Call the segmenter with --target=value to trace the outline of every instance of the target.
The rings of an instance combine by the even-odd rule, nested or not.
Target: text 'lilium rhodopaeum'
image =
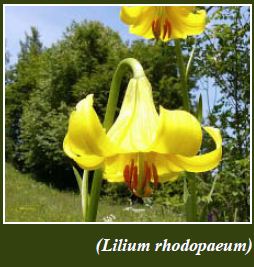
[[[210,170],[216,167],[220,163],[222,152],[222,140],[219,130],[211,127],[204,127],[204,130],[214,139],[216,146],[215,150],[203,155],[196,155],[200,149],[202,140],[202,132],[201,127],[197,119],[188,112],[179,110],[171,111],[160,107],[160,115],[157,114],[152,97],[151,85],[145,76],[137,78],[132,78],[129,83],[118,118],[107,133],[100,122],[96,113],[93,107],[93,95],[89,95],[77,104],[76,109],[71,115],[67,134],[64,140],[64,150],[67,155],[75,161],[81,168],[89,170],[100,168],[104,168],[104,178],[111,182],[126,182],[131,190],[138,196],[146,196],[151,193],[150,182],[154,182],[155,188],[158,182],[174,181],[182,171],[197,172],[202,172]]]
[[[148,39],[154,38],[164,40],[162,41],[167,41],[171,39],[185,38],[190,35],[196,35],[202,33],[204,29],[206,21],[206,14],[205,10],[199,10],[194,13],[196,7],[190,6],[145,6],[127,7],[123,6],[121,10],[120,16],[122,21],[128,25],[130,25],[130,32]]]

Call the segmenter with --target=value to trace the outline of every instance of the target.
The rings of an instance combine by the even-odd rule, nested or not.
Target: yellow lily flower
[[[194,13],[195,7],[191,6],[145,6],[127,7],[123,6],[121,10],[120,17],[123,22],[130,26],[130,33],[138,35],[148,39],[154,38],[164,40],[162,41],[167,41],[171,39],[185,38],[190,35],[197,35],[203,32],[204,30],[206,18],[206,14],[205,10],[200,10]]]
[[[81,168],[89,170],[100,168],[104,168],[104,178],[111,182],[126,182],[131,190],[138,196],[148,196],[151,192],[150,182],[154,183],[155,188],[159,182],[174,181],[182,171],[197,172],[201,172],[210,170],[214,168],[219,164],[222,154],[222,139],[219,130],[211,127],[204,127],[204,130],[214,139],[216,146],[215,150],[203,155],[196,155],[200,149],[202,140],[202,132],[200,124],[196,118],[188,112],[180,110],[169,111],[160,106],[160,116],[156,111],[153,100],[151,85],[145,76],[131,79],[127,88],[120,112],[115,122],[107,133],[100,122],[98,117],[93,107],[93,95],[89,95],[77,104],[76,109],[70,116],[68,131],[63,144],[65,153],[76,162]]]

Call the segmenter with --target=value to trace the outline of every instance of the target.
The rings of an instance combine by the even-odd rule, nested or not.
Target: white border
[[[235,225],[240,224],[252,224],[252,4],[199,4],[199,6],[246,6],[250,7],[250,70],[250,119],[250,180],[250,222],[6,222],[5,219],[5,44],[6,46],[5,37],[5,7],[20,6],[74,6],[72,7],[81,6],[123,6],[123,4],[60,4],[4,4],[3,7],[3,224],[178,224],[182,225],[191,224],[207,224],[212,225],[221,224],[226,225],[231,224]],[[142,6],[179,6],[182,4],[142,4]],[[140,6],[140,4],[131,4],[131,6]],[[184,4],[184,6],[193,6],[193,4]]]

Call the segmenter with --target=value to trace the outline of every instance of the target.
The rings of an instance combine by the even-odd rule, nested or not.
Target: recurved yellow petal
[[[93,107],[93,95],[89,95],[77,104],[75,112],[74,110],[70,117],[68,131],[64,141],[63,147],[65,152],[68,156],[76,161],[81,167],[86,168],[94,168],[100,165],[103,161],[103,157],[112,155],[115,152],[114,147],[110,142],[106,135],[106,134]]]
[[[72,159],[83,169],[89,170],[93,170],[98,168],[101,167],[101,166],[104,161],[104,157],[97,156],[92,154],[77,154],[78,151],[73,147],[68,135],[66,135],[63,145],[65,153]]]
[[[151,149],[152,151],[164,154],[180,154],[186,156],[191,156],[196,155],[200,148],[202,140],[202,132],[201,127],[197,119],[192,115],[186,111],[178,110],[173,111],[167,110],[162,107],[160,108],[159,125],[156,134],[156,138],[154,143]]]
[[[171,158],[172,162],[187,171],[192,172],[204,172],[210,170],[211,170],[216,167],[217,167],[221,160],[222,154],[222,140],[221,135],[219,130],[212,127],[204,127],[204,128],[214,140],[216,145],[216,149],[214,151],[207,153],[203,155],[199,155],[191,157],[188,157],[180,155],[173,155]]]

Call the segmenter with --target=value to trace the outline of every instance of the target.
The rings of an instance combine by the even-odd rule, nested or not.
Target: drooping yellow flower
[[[201,172],[210,170],[216,167],[220,163],[222,152],[222,140],[219,130],[211,127],[204,127],[204,130],[214,139],[216,146],[215,150],[203,155],[197,155],[200,149],[202,140],[202,132],[201,127],[197,119],[188,112],[179,110],[169,111],[160,106],[160,116],[156,111],[153,100],[151,86],[147,78],[145,76],[131,79],[127,88],[120,112],[115,122],[107,133],[100,122],[96,113],[93,107],[93,95],[89,95],[77,104],[76,110],[72,112],[69,122],[68,132],[64,140],[64,150],[67,155],[75,161],[81,168],[89,170],[100,168],[104,168],[104,178],[111,182],[126,182],[131,190],[138,196],[146,196],[151,193],[150,182],[156,187],[159,182],[162,183],[175,180],[181,172],[185,171],[194,172]]]
[[[145,6],[127,7],[123,6],[121,10],[120,16],[122,21],[130,26],[130,32],[139,36],[149,39],[153,38],[160,39],[164,41],[167,41],[171,39],[185,38],[190,35],[196,35],[202,33],[204,30],[206,18],[206,14],[205,10],[199,10],[194,13],[196,7],[190,6]]]

